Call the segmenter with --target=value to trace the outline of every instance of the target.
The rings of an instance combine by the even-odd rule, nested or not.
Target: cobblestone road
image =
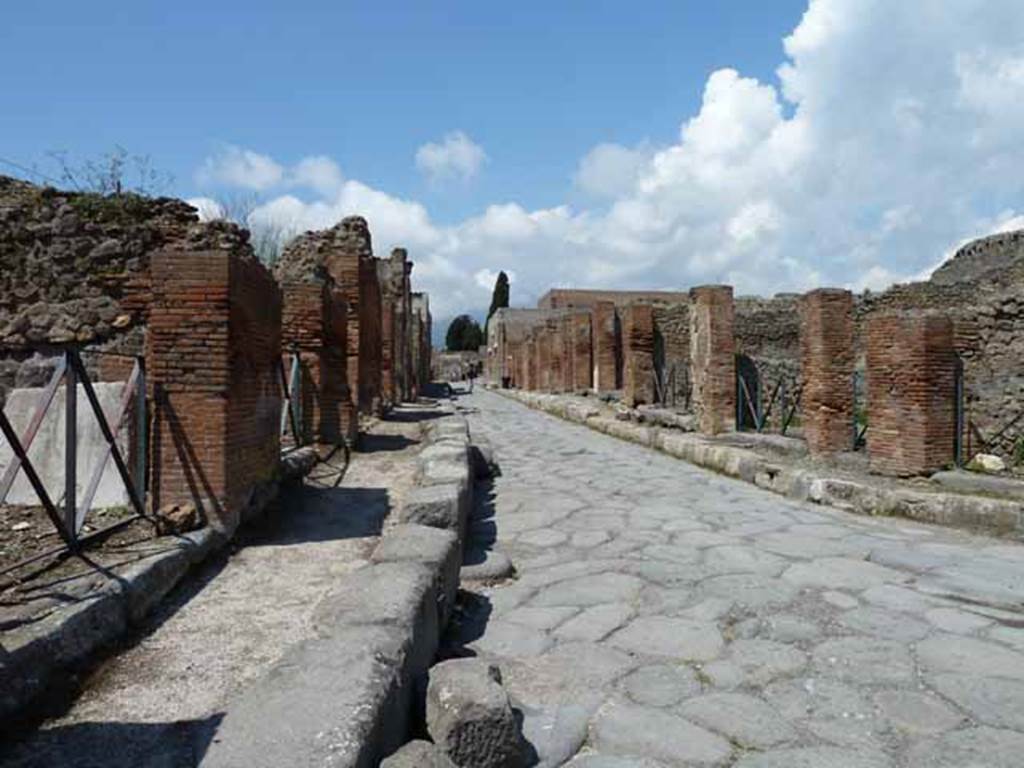
[[[477,536],[493,535],[515,562],[519,578],[478,590],[461,638],[480,654],[497,658],[541,764],[591,768],[726,765],[748,768],[1008,767],[1024,765],[1024,545],[890,519],[871,519],[787,500],[656,453],[529,410],[492,392],[460,398],[474,433],[490,437],[503,471],[493,487],[493,507],[472,523]]]

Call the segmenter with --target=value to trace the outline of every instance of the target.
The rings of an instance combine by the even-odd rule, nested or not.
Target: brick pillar
[[[691,289],[690,337],[692,402],[698,421],[698,430],[705,434],[716,434],[728,430],[735,421],[735,347],[733,290],[731,286],[702,286]]]
[[[388,295],[381,295],[381,334],[380,367],[381,384],[380,395],[385,403],[392,404],[397,401],[396,374],[395,368],[397,361],[397,343],[396,320],[394,303]]]
[[[853,448],[854,393],[853,389],[854,353],[853,298],[851,291],[822,288],[803,295],[800,306],[800,332],[802,389],[801,408],[804,434],[811,456],[828,455]]]
[[[173,503],[194,503],[212,525],[228,533],[233,532],[254,489],[270,483],[276,474],[280,454],[279,421],[282,403],[277,365],[281,354],[281,293],[271,275],[258,261],[221,251],[191,252],[162,251],[151,256],[152,296],[146,347],[148,382],[154,407],[151,438],[151,488],[154,508]]]
[[[537,342],[535,334],[532,330],[528,335],[526,340],[527,376],[524,384],[524,388],[529,391],[535,391],[538,389],[537,370]]]
[[[546,323],[537,329],[537,379],[538,391],[547,392],[551,391],[551,335]]]
[[[561,329],[563,344],[563,350],[562,387],[563,391],[570,393],[574,391],[574,366],[575,362],[574,355],[574,334],[571,314],[566,314],[561,321]]]
[[[880,313],[869,318],[867,332],[868,446],[870,471],[895,476],[928,474],[951,464],[954,458],[955,414],[955,361],[953,325],[949,317],[934,312]]]
[[[593,385],[593,371],[591,325],[591,317],[589,312],[575,312],[572,317],[572,338],[573,372],[574,377],[573,389],[579,392],[591,389]]]
[[[642,404],[650,404],[654,401],[653,364],[654,338],[653,327],[653,307],[648,304],[632,304],[625,307],[622,312],[623,382],[623,401],[631,407]]]
[[[615,305],[610,301],[596,302],[592,312],[593,360],[593,386],[595,390],[605,392],[619,389],[621,385],[618,374],[618,362],[619,356],[616,311]]]
[[[290,280],[282,284],[284,302],[282,320],[282,343],[286,375],[290,375],[292,352],[298,352],[302,371],[301,409],[303,442],[318,442],[328,444],[351,443],[355,426],[345,367],[345,308],[343,298],[324,281],[313,278],[307,281]]]
[[[549,383],[548,390],[555,393],[563,391],[564,385],[563,375],[564,339],[564,331],[560,318],[547,320],[547,334],[549,338],[550,357],[549,368]]]

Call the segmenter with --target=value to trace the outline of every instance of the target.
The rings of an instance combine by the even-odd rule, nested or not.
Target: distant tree
[[[451,321],[446,334],[446,347],[448,351],[474,351],[484,344],[483,333],[477,321],[468,315],[464,314],[458,316]]]
[[[497,309],[509,307],[510,294],[509,279],[504,271],[500,271],[493,290],[491,303],[486,320],[483,334],[485,344],[487,343],[489,324],[491,318]]]

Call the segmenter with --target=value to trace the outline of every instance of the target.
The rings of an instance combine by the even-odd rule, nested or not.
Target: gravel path
[[[891,519],[873,519],[786,500],[645,449],[555,419],[487,391],[459,398],[469,411],[472,432],[490,438],[503,471],[473,524],[476,536],[492,538],[515,562],[519,578],[476,590],[456,641],[498,661],[540,764],[599,768],[718,765],[745,768],[932,768],[1024,765],[1024,545]]]
[[[108,768],[191,766],[215,733],[227,702],[272,667],[288,647],[312,635],[312,617],[317,604],[344,575],[364,564],[389,516],[413,483],[422,409],[407,407],[397,410],[392,419],[375,424],[363,452],[355,454],[340,486],[336,488],[337,474],[321,464],[314,470],[311,483],[285,495],[260,523],[242,529],[230,552],[218,557],[171,594],[130,647],[97,669],[67,712],[44,722],[38,731],[0,756],[1,766],[101,766]]]

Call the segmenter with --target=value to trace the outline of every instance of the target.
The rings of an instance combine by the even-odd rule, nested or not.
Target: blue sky
[[[781,36],[799,20],[803,2],[566,2],[341,3],[324,1],[227,3],[66,1],[8,4],[0,34],[0,79],[5,123],[1,157],[46,168],[46,152],[64,148],[79,156],[96,156],[118,143],[134,153],[151,154],[155,166],[175,175],[175,194],[195,195],[194,172],[205,156],[228,144],[246,147],[288,163],[314,153],[334,157],[346,174],[400,196],[422,200],[441,224],[479,212],[492,199],[512,199],[532,208],[556,205],[573,195],[572,176],[580,157],[597,142],[669,141],[676,133],[680,116],[698,108],[706,75],[719,66],[731,65],[770,79],[781,54]],[[472,184],[434,185],[415,172],[414,155],[419,146],[457,128],[487,149],[487,171]]]
[[[45,154],[61,148],[84,160],[120,145],[175,176],[172,192],[193,201],[206,216],[217,215],[224,201],[250,199],[249,227],[283,237],[358,213],[368,217],[379,256],[398,244],[410,248],[416,285],[429,291],[440,328],[456,312],[485,312],[498,269],[511,273],[513,304],[529,305],[552,286],[682,289],[699,283],[731,282],[739,293],[768,294],[828,285],[875,289],[925,276],[966,239],[1024,226],[1024,22],[1019,0],[750,0],[729,2],[287,3],[55,1],[7,4],[0,27],[0,158],[53,172]]]

